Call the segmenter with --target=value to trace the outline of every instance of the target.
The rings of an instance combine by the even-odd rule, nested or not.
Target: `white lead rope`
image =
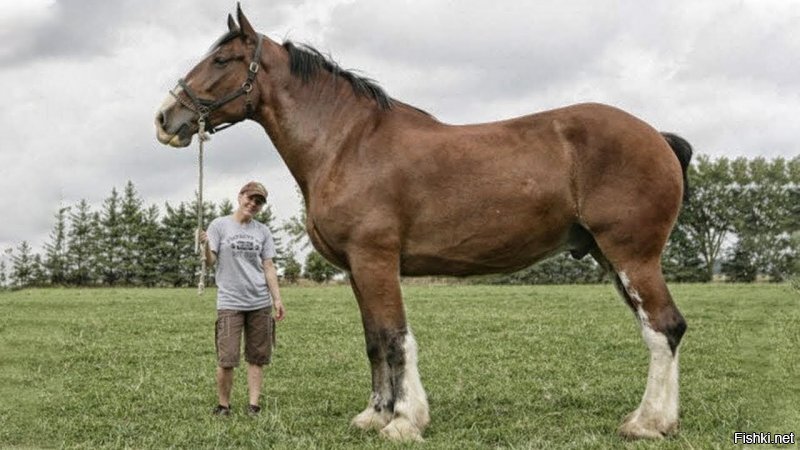
[[[203,229],[203,159],[204,147],[203,142],[211,138],[205,132],[205,120],[202,116],[198,121],[199,128],[198,133],[199,150],[198,157],[198,195],[197,218],[197,227],[195,243],[195,251],[199,254],[200,264],[200,268],[198,280],[198,295],[203,295],[205,286],[205,279],[207,264],[206,258],[205,245],[201,244],[199,237],[200,233]]]

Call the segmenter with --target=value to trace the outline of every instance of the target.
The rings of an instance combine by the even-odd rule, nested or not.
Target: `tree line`
[[[800,156],[789,160],[782,158],[712,158],[700,154],[688,168],[690,192],[671,236],[662,262],[668,281],[689,282],[706,282],[716,279],[750,283],[760,279],[775,282],[800,278]],[[146,206],[130,180],[120,195],[114,187],[97,212],[84,199],[72,206],[60,208],[54,217],[55,223],[42,253],[34,252],[27,240],[5,251],[10,261],[0,260],[0,287],[51,286],[192,286],[196,284],[199,268],[198,258],[194,252],[197,200],[172,205],[165,203],[163,212],[154,205]],[[272,229],[278,251],[276,263],[284,279],[292,283],[303,276],[318,282],[328,281],[340,273],[312,249],[302,265],[296,258],[295,249],[306,250],[310,247],[304,228],[305,210],[281,225],[276,224],[271,208],[267,207],[256,218]],[[502,284],[594,283],[604,280],[603,272],[589,256],[577,262],[565,253],[516,273],[478,278],[479,282]],[[204,229],[214,217],[231,214],[235,208],[229,200],[219,203],[203,202]],[[208,278],[213,285],[213,273],[209,270]]]
[[[85,199],[72,206],[61,207],[54,216],[54,225],[42,253],[36,253],[27,241],[23,241],[14,248],[5,250],[7,258],[0,259],[0,287],[55,286],[104,286],[183,287],[196,285],[200,271],[199,257],[195,252],[194,234],[197,227],[197,200],[172,205],[166,202],[163,213],[156,205],[147,206],[139,195],[133,183],[129,180],[121,194],[114,187],[98,211],[93,211]],[[303,276],[319,281],[329,281],[338,271],[327,263],[319,265],[320,255],[310,255],[305,264],[311,271],[302,272],[302,265],[297,261],[291,245],[283,245],[282,231],[288,232],[293,242],[302,241],[293,235],[297,230],[286,225],[277,225],[271,209],[268,205],[254,218],[270,227],[275,239],[277,254],[276,263],[285,279],[294,281]],[[218,203],[203,201],[203,229],[216,217],[232,214],[235,208],[228,199]],[[206,276],[209,285],[213,285],[213,271],[210,267]],[[299,219],[293,218],[291,224]]]

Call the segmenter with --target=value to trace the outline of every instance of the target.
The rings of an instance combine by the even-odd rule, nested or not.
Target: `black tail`
[[[689,186],[687,174],[687,170],[693,154],[693,150],[689,142],[677,135],[672,133],[663,132],[661,133],[676,155],[680,163],[683,174],[683,183],[684,187],[683,194],[683,200],[687,201],[689,197]]]

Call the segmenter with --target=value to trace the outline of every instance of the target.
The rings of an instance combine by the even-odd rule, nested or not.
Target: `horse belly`
[[[404,243],[401,255],[401,273],[408,276],[443,275],[462,276],[495,273],[511,272],[519,270],[547,257],[565,246],[571,225],[574,221],[565,208],[538,209],[529,207],[526,211],[504,211],[499,208],[485,210],[480,214],[473,214],[466,217],[459,215],[441,220],[419,223],[411,229]]]

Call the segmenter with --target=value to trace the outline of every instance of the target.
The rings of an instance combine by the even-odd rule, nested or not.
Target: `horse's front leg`
[[[388,252],[384,254],[363,254],[350,260],[351,269],[350,280],[360,308],[365,334],[367,354],[372,368],[372,393],[367,408],[353,419],[352,424],[363,429],[379,429],[382,435],[393,440],[422,440],[422,432],[429,422],[429,410],[426,396],[420,380],[417,365],[416,342],[406,322],[399,281],[398,257]]]

